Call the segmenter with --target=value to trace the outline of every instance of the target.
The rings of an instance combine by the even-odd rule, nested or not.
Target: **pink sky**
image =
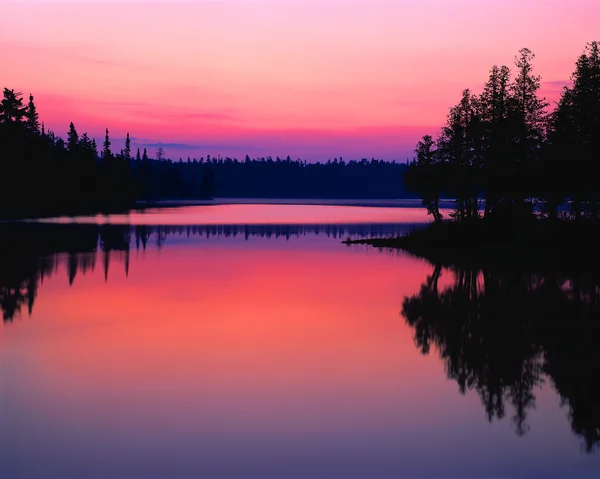
[[[492,64],[511,64],[517,51],[525,45],[537,54],[536,69],[543,77],[544,94],[552,100],[573,71],[573,64],[587,42],[599,39],[600,2],[594,0],[277,0],[97,1],[77,0],[0,0],[0,85],[34,94],[43,120],[58,134],[65,136],[71,120],[78,130],[99,138],[108,126],[117,148],[128,130],[132,134],[134,148],[147,146],[152,156],[158,143],[163,143],[168,157],[217,155],[230,156],[293,156],[313,161],[343,156],[346,160],[375,157],[405,161],[422,134],[435,133],[463,88],[480,89]]]

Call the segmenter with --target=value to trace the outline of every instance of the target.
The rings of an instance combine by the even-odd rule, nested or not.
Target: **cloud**
[[[196,150],[202,146],[197,144],[191,143],[174,143],[170,142],[162,143],[164,142],[146,143],[137,143],[136,141],[136,146],[144,147],[149,148],[169,148],[185,150]]]
[[[572,85],[574,83],[570,80],[558,80],[556,81],[547,81],[543,82],[544,84],[561,87],[567,87]]]
[[[90,55],[86,53],[81,53],[76,47],[68,45],[50,44],[36,44],[12,40],[8,41],[4,40],[0,42],[0,50],[13,51],[19,52],[19,55],[63,58],[67,58],[71,61],[75,60],[80,62],[129,69],[156,70],[156,67],[146,65],[136,64],[135,62],[123,61],[101,57],[100,55],[106,55],[101,52],[97,51],[98,56]],[[87,46],[88,49],[94,50],[94,46]]]
[[[228,121],[230,122],[238,120],[238,116],[230,110],[214,111],[203,111],[192,109],[185,107],[173,107],[152,105],[151,107],[145,104],[139,103],[138,105],[129,109],[128,113],[142,117],[147,117],[151,114],[151,118],[162,121],[178,122],[193,121]]]

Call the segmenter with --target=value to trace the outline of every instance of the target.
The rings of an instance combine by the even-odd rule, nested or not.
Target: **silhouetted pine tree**
[[[27,129],[31,132],[38,133],[40,128],[39,121],[39,117],[34,101],[34,97],[30,93],[29,100],[25,114]]]
[[[410,166],[404,182],[408,188],[419,193],[427,206],[432,199],[445,195],[456,199],[456,219],[479,218],[479,199],[485,199],[484,217],[492,216],[510,222],[522,217],[531,217],[537,203],[543,216],[557,221],[560,208],[567,203],[574,219],[586,217],[596,219],[600,217],[600,193],[594,179],[600,148],[600,44],[592,41],[577,61],[572,87],[565,88],[557,107],[550,116],[547,112],[548,103],[539,94],[541,79],[533,71],[534,54],[524,47],[515,59],[516,75],[512,83],[510,69],[494,65],[481,95],[474,95],[468,90],[464,91],[460,103],[451,109],[439,138],[425,149],[421,141],[417,146],[417,157]],[[444,167],[431,169],[431,161],[422,161],[426,152],[436,151],[434,162]],[[436,219],[435,209],[427,208]]]
[[[67,148],[70,152],[74,152],[77,150],[79,143],[79,137],[73,122],[71,122],[70,125],[67,140]]]
[[[126,137],[125,144],[125,148],[123,151],[123,156],[125,160],[129,161],[131,158],[131,142],[129,132],[128,132]]]
[[[3,93],[3,98],[0,104],[0,121],[6,123],[20,123],[25,114],[26,109],[23,105],[22,93],[16,92],[12,89],[4,88]]]
[[[107,127],[105,134],[105,137],[103,145],[103,151],[102,156],[105,161],[110,160],[112,156],[111,149],[110,150],[111,142],[109,136],[109,131]]]

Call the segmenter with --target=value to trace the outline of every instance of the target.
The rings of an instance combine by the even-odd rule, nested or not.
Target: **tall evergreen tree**
[[[131,142],[129,132],[127,132],[125,143],[125,148],[123,152],[123,156],[125,160],[129,161],[131,158]]]
[[[77,150],[79,143],[79,137],[76,130],[73,122],[71,122],[70,125],[67,140],[67,149],[71,152],[73,152]]]
[[[39,115],[36,108],[33,95],[29,94],[29,102],[26,109],[25,114],[27,129],[32,132],[39,133],[40,124],[39,123]]]
[[[136,158],[136,162],[140,162],[141,161],[141,157],[140,150],[141,149],[137,148]]]
[[[510,75],[510,69],[505,66],[499,67],[495,65],[491,70],[489,78],[477,103],[481,129],[480,133],[483,174],[483,187],[485,191],[485,216],[489,215],[502,198],[502,190],[505,186],[501,180],[503,171],[507,167],[506,163],[509,155],[508,146],[510,142],[508,134],[508,117],[510,105],[509,91]]]
[[[91,142],[87,134],[87,132],[85,132],[81,137],[80,141],[80,145],[82,148],[87,149],[91,146]]]
[[[4,88],[3,93],[3,98],[0,102],[0,123],[4,122],[5,123],[21,122],[26,112],[26,107],[23,106],[23,102],[22,93],[16,92],[12,89]]]
[[[600,42],[592,42],[586,46],[584,53],[577,59],[575,71],[572,76],[573,85],[564,89],[563,93],[556,109],[552,115],[551,130],[549,135],[551,146],[552,169],[554,180],[551,190],[555,191],[559,184],[564,183],[558,164],[566,158],[571,157],[568,168],[569,178],[567,190],[562,195],[555,193],[554,197],[567,196],[572,199],[571,210],[576,219],[581,219],[584,208],[588,207],[590,216],[596,219],[600,214],[600,195],[595,181],[600,148]]]
[[[143,162],[147,162],[149,158],[148,159],[147,149],[145,148],[144,147],[142,159]]]
[[[104,143],[103,146],[103,151],[102,155],[103,159],[107,160],[111,158],[112,154],[110,149],[111,143],[109,136],[109,132],[108,127],[106,130]]]
[[[450,110],[446,124],[442,129],[442,133],[438,141],[438,153],[442,162],[447,163],[448,181],[448,193],[457,198],[457,208],[454,216],[461,219],[465,219],[478,216],[478,196],[480,188],[478,181],[480,177],[479,171],[480,163],[477,154],[477,138],[476,134],[478,121],[476,99],[469,89],[463,91],[461,101]]]
[[[511,192],[513,202],[521,206],[528,195],[526,191],[536,194],[531,185],[532,180],[536,175],[536,170],[540,168],[541,148],[545,138],[547,123],[547,116],[546,109],[548,105],[545,99],[538,96],[541,84],[541,77],[533,73],[533,61],[536,57],[528,48],[522,48],[515,60],[517,71],[515,78],[511,86],[512,114],[511,124],[513,128],[513,140],[512,157],[515,161],[515,168],[510,172],[514,175],[511,180],[515,186]]]
[[[415,158],[414,163],[405,174],[409,176],[409,181],[413,183],[413,189],[421,195],[422,203],[427,209],[428,214],[431,214],[436,222],[440,222],[444,218],[439,210],[439,202],[442,191],[442,186],[439,180],[442,176],[441,168],[444,166],[440,161],[434,140],[431,136],[426,135],[418,143],[415,152]],[[416,177],[410,178],[415,173]]]

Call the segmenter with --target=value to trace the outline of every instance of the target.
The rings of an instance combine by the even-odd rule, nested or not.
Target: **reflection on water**
[[[84,275],[89,271],[93,271],[100,260],[105,280],[108,280],[110,260],[121,262],[127,276],[129,270],[130,250],[145,250],[150,243],[160,250],[169,239],[176,241],[182,238],[243,238],[247,241],[250,237],[284,239],[323,235],[331,239],[395,236],[405,233],[414,226],[407,224],[376,224],[237,225],[233,224],[219,225],[172,225],[166,226],[92,225],[12,224],[0,228],[0,307],[4,321],[11,321],[25,306],[31,315],[40,282],[57,271],[61,263],[65,263],[70,286],[79,272]]]
[[[528,414],[536,405],[535,391],[546,379],[550,380],[567,410],[573,431],[582,437],[586,451],[593,452],[600,444],[600,273],[533,273],[516,269],[496,271],[435,266],[418,293],[403,300],[402,314],[413,329],[416,346],[427,355],[433,345],[444,362],[447,376],[458,384],[461,394],[473,389],[479,395],[489,421],[503,418],[506,413],[506,402],[510,403],[514,412],[512,419],[516,433],[523,436],[530,428],[527,419]],[[449,284],[441,285],[443,275],[450,276]]]
[[[360,224],[385,223],[423,223],[429,218],[423,208],[408,207],[402,208],[375,206],[305,205],[262,204],[213,204],[215,205],[187,206],[172,208],[152,208],[141,210],[133,210],[125,214],[100,215],[71,218],[67,217],[43,219],[37,222],[67,224],[71,223],[86,224],[168,225],[188,224],[203,225],[225,224],[230,225],[273,225],[290,224],[303,225],[326,224],[345,224],[349,223]]]
[[[0,478],[43,478],[367,478],[593,478],[600,472],[600,335],[598,307],[600,276],[589,273],[534,272],[521,268],[486,270],[436,266],[397,252],[391,256],[366,247],[346,247],[339,242],[347,237],[386,236],[405,233],[410,224],[376,224],[198,225],[193,226],[2,224],[0,241]]]

